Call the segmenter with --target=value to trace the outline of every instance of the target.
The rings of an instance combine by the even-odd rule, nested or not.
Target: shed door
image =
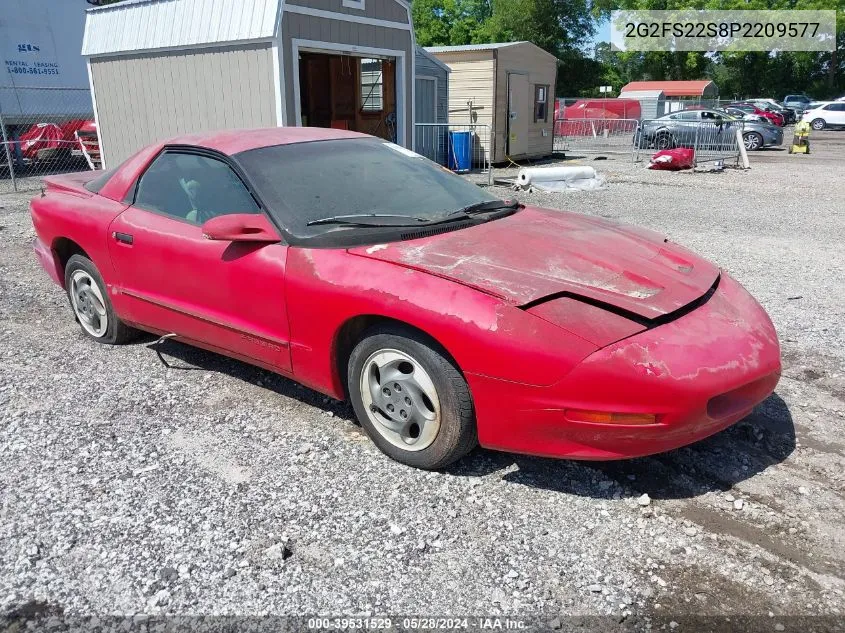
[[[508,73],[508,80],[508,155],[513,156],[518,156],[526,154],[528,150],[528,132],[530,119],[533,115],[533,107],[528,78],[526,74]]]
[[[435,78],[417,76],[415,86],[415,112],[416,124],[437,123],[436,108],[436,82]],[[438,147],[444,144],[441,141],[445,134],[445,129],[440,129],[436,126],[415,125],[415,151],[420,154],[439,163]]]

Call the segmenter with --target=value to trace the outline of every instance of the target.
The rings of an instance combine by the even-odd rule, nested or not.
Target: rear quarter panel
[[[112,220],[126,208],[124,204],[95,194],[64,191],[52,191],[48,190],[45,196],[33,199],[31,203],[31,216],[38,240],[57,257],[56,249],[62,239],[70,240],[76,244],[87,254],[97,267],[107,285],[114,283],[114,271],[108,252],[108,227]]]

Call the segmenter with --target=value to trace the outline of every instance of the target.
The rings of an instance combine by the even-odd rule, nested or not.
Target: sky
[[[610,42],[611,37],[610,30],[610,20],[604,20],[597,25],[596,33],[594,35],[589,45],[589,54],[592,55],[595,44],[602,42]]]

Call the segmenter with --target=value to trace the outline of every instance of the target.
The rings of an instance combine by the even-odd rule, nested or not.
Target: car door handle
[[[119,232],[114,232],[113,236],[116,241],[129,245],[132,245],[134,240],[133,236],[131,234]]]

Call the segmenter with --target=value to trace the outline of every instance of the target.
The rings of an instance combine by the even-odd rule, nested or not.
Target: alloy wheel
[[[761,140],[759,136],[755,133],[751,133],[744,137],[744,143],[746,150],[753,151],[758,149],[761,145]]]
[[[108,318],[104,299],[101,291],[96,282],[87,271],[79,269],[73,272],[71,279],[70,295],[73,309],[82,327],[93,337],[98,338],[104,336],[108,328]]]

